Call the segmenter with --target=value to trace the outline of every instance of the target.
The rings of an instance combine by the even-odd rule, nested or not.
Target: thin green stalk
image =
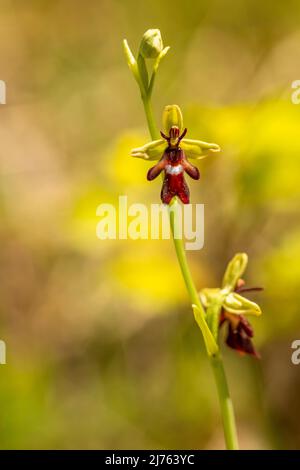
[[[210,360],[214,374],[215,380],[217,387],[220,404],[225,440],[227,449],[232,450],[238,450],[238,443],[235,420],[233,404],[230,396],[223,363],[221,356],[218,353],[216,356],[212,356]]]
[[[238,450],[238,443],[233,405],[230,396],[225,372],[221,355],[218,353],[210,357],[210,361],[212,366],[217,387],[222,417],[225,440],[227,449],[234,450]],[[190,297],[191,303],[196,305],[204,317],[205,313],[197,292],[188,263],[182,238],[174,238],[176,220],[176,210],[177,200],[174,198],[171,204],[175,212],[170,212],[170,220],[176,254],[185,284]],[[154,140],[159,138],[159,133],[154,118],[150,99],[147,95],[142,97],[146,117],[151,138]]]
[[[160,136],[158,128],[157,128],[150,100],[148,96],[146,94],[144,97],[142,93],[142,99],[144,107],[146,117],[149,130],[152,140],[155,140],[160,138]]]
[[[190,269],[188,263],[184,246],[183,239],[181,238],[175,238],[174,233],[176,232],[177,214],[178,201],[175,197],[171,202],[170,206],[174,212],[170,212],[170,220],[173,237],[174,244],[177,257],[180,267],[184,281],[192,303],[193,304],[197,305],[197,306],[203,314],[205,316],[204,310],[200,301],[198,293],[194,283]]]

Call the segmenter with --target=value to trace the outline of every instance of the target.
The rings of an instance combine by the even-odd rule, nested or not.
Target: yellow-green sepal
[[[224,310],[232,314],[241,315],[253,315],[258,316],[262,314],[260,307],[256,303],[251,301],[236,293],[232,292],[225,297],[222,307],[223,305]]]
[[[169,134],[171,127],[175,126],[179,128],[180,132],[182,132],[183,128],[183,118],[181,110],[179,106],[175,104],[171,105],[169,105],[165,106],[162,117],[163,131],[166,135],[170,135]]]
[[[248,261],[248,257],[246,253],[237,253],[228,264],[223,278],[222,284],[222,288],[232,292],[235,288],[239,279],[241,278],[247,266]]]
[[[152,141],[148,143],[141,147],[136,148],[131,151],[131,156],[138,158],[142,158],[142,159],[151,161],[154,160],[159,160],[162,156],[167,146],[167,144],[165,140],[161,139],[153,141]]]
[[[203,141],[190,139],[183,139],[180,144],[181,147],[184,151],[187,157],[191,159],[200,159],[204,158],[210,154],[211,153],[220,151],[220,147],[218,144],[212,143],[208,143]]]

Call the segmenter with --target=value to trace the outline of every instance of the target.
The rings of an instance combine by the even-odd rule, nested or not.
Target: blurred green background
[[[164,44],[172,47],[160,68],[153,99],[158,120],[165,104],[180,104],[191,137],[220,144],[223,152],[200,162],[201,182],[190,182],[192,201],[205,204],[205,249],[188,253],[198,288],[218,286],[227,262],[236,251],[247,251],[250,261],[246,279],[248,285],[263,285],[266,291],[250,297],[262,306],[264,315],[252,322],[255,328],[255,343],[262,356],[262,361],[240,356],[224,347],[225,363],[237,415],[242,449],[300,448],[300,367],[291,364],[291,342],[300,338],[300,250],[299,201],[300,141],[299,137],[300,107],[291,103],[291,83],[300,77],[300,5],[299,1],[220,0],[182,1],[92,0],[83,3],[66,0],[0,0],[0,79],[7,83],[7,105],[0,107],[0,336],[7,344],[7,365],[0,365],[0,448],[170,448],[224,448],[216,390],[199,331],[193,319],[171,241],[101,241],[96,238],[96,207],[102,202],[117,202],[118,195],[127,194],[129,202],[159,202],[160,180],[147,184],[145,177],[149,163],[128,157],[131,148],[149,140],[139,93],[126,64],[120,43],[125,36],[135,51],[145,29],[161,28]]]

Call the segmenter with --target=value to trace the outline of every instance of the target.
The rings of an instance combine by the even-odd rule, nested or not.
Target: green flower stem
[[[210,360],[213,371],[218,392],[222,417],[226,446],[228,450],[238,450],[238,442],[237,435],[234,412],[233,404],[230,396],[226,377],[222,359],[219,353],[216,355],[211,357]]]
[[[178,221],[177,212],[178,202],[177,198],[173,198],[170,204],[170,208],[172,208],[172,211],[170,211],[170,221],[174,244],[177,257],[182,274],[186,287],[190,297],[191,303],[196,305],[205,317],[205,312],[202,305],[190,271],[182,238],[175,238],[174,233],[176,233],[176,225]]]
[[[220,354],[218,353],[215,355],[210,356],[210,359],[213,370],[218,392],[221,410],[225,440],[227,449],[234,450],[238,450],[238,445],[235,421],[233,405],[230,396],[222,359]],[[202,305],[190,271],[182,238],[177,240],[174,236],[174,221],[177,217],[170,217],[170,220],[175,248],[176,253],[182,274],[186,287],[190,297],[191,303],[196,305],[202,314],[206,316]],[[143,102],[149,130],[152,140],[159,138],[159,133],[155,122],[149,95],[142,95]],[[177,200],[174,198],[171,204],[178,204]]]
[[[155,121],[152,108],[150,99],[147,93],[146,95],[141,94],[145,112],[146,117],[149,130],[152,140],[156,140],[160,138],[160,134]]]

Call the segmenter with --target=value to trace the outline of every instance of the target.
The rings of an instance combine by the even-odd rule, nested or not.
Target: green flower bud
[[[149,29],[144,33],[140,46],[140,54],[146,59],[150,59],[157,58],[163,49],[163,43],[160,31],[159,29]]]
[[[238,281],[242,276],[246,268],[248,261],[248,257],[246,253],[237,253],[229,263],[228,263],[226,271],[223,278],[222,287],[227,290],[232,291],[234,290]]]
[[[163,126],[163,130],[166,135],[170,135],[169,134],[171,127],[175,126],[179,128],[180,133],[182,132],[183,128],[183,119],[181,110],[178,105],[167,105],[164,109],[162,119]]]

